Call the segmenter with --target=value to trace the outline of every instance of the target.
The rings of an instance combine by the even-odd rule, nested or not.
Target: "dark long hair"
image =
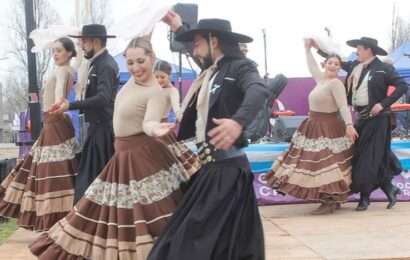
[[[171,75],[172,71],[172,66],[166,61],[162,60],[158,60],[154,67],[154,71],[161,71],[169,75]]]
[[[73,57],[76,57],[77,53],[76,51],[74,42],[69,38],[67,37],[62,37],[58,39],[54,42],[60,42],[65,50],[72,53],[71,55],[71,59]]]
[[[245,57],[243,53],[241,51],[238,42],[231,39],[222,34],[216,33],[211,33],[211,36],[215,37],[219,40],[220,48],[222,52],[226,58],[243,58]],[[209,43],[209,34],[203,32],[202,36],[203,38],[208,39],[208,45]]]

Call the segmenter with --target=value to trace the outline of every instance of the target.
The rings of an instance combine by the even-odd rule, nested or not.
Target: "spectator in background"
[[[159,59],[155,65],[154,70],[154,74],[164,92],[166,92],[167,98],[166,113],[163,117],[163,121],[168,121],[168,115],[172,107],[172,109],[176,116],[176,120],[179,122],[181,118],[180,105],[180,97],[178,89],[173,86],[170,80],[170,78],[172,71],[172,66],[167,62]]]

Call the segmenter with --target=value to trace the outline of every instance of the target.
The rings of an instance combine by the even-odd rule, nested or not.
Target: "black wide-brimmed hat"
[[[389,54],[382,48],[378,46],[378,41],[375,39],[368,37],[361,37],[360,39],[356,39],[347,41],[347,45],[351,46],[352,47],[357,47],[358,45],[362,45],[371,48],[375,53],[373,54],[378,55],[385,56]]]
[[[194,36],[198,33],[213,33],[216,35],[229,40],[240,43],[248,43],[254,41],[251,37],[241,34],[232,32],[231,25],[229,21],[222,19],[203,19],[198,22],[196,27],[180,34],[175,38],[178,41],[188,42],[194,40]]]
[[[106,27],[104,25],[98,24],[90,24],[88,25],[84,25],[82,28],[82,30],[81,35],[69,35],[70,37],[77,38],[114,38],[117,36],[111,35],[107,35]]]

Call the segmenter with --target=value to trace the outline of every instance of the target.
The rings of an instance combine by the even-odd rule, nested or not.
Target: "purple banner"
[[[279,99],[284,105],[286,110],[290,110],[294,111],[298,115],[307,115],[308,111],[308,96],[311,91],[314,87],[316,83],[312,78],[289,78],[288,83],[286,87],[279,97]]]
[[[256,195],[257,200],[259,205],[289,204],[300,203],[307,203],[310,201],[303,201],[287,195],[285,196],[279,194],[267,185],[265,177],[266,177],[266,174],[254,174],[254,187]],[[393,180],[394,184],[402,190],[402,194],[398,197],[400,201],[410,201],[410,173],[404,172]],[[374,201],[387,201],[385,194],[379,189],[372,193],[371,200]],[[350,196],[349,201],[358,201],[360,195],[357,194]]]

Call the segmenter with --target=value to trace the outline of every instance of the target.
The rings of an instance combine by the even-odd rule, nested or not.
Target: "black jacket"
[[[368,82],[369,105],[367,110],[370,111],[375,104],[380,103],[385,109],[389,109],[391,105],[397,101],[408,90],[408,86],[404,79],[400,76],[392,65],[383,62],[376,57],[366,68],[364,68],[360,78],[358,86],[361,84],[366,74],[370,71]],[[347,73],[346,81],[345,84],[348,91],[347,81],[354,69],[359,63],[358,61],[351,61],[342,63],[342,67]],[[391,96],[387,96],[388,86],[394,86],[395,90]],[[352,89],[347,93],[348,97],[348,101],[349,105],[352,105]],[[319,52],[320,55],[325,56],[327,55],[323,52]]]
[[[211,88],[211,92],[208,117],[207,132],[216,126],[211,118],[230,118],[238,122],[245,129],[254,119],[268,97],[268,92],[259,74],[254,62],[245,58],[223,58],[218,63],[217,74]],[[184,112],[180,127],[179,139],[187,139],[195,136],[196,107],[197,95],[195,95]],[[248,143],[242,134],[235,143],[236,148],[245,147]]]
[[[81,113],[84,113],[86,122],[93,124],[108,123],[112,123],[114,105],[114,101],[118,86],[118,79],[119,71],[118,66],[113,57],[106,50],[90,64],[90,71],[88,77],[86,88],[85,99],[83,100],[77,101],[70,103],[69,109],[74,110],[79,109]]]

